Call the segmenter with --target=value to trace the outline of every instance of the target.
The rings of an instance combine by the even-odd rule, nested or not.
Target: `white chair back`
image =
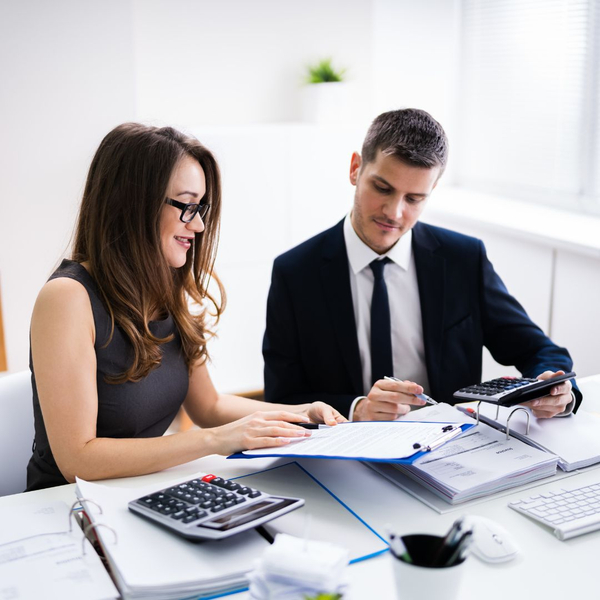
[[[32,398],[31,375],[29,371],[23,371],[17,373],[0,376],[0,496],[23,492],[26,487],[26,467],[31,456],[34,430]]]

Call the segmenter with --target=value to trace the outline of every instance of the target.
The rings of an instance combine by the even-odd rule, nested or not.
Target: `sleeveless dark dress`
[[[95,345],[97,364],[98,413],[97,420],[97,437],[128,438],[145,438],[162,436],[172,422],[187,393],[189,379],[178,330],[170,315],[163,320],[151,322],[149,327],[153,334],[163,338],[173,332],[174,339],[162,346],[162,364],[139,382],[128,382],[121,384],[110,384],[105,381],[105,375],[114,375],[122,373],[130,366],[132,359],[132,348],[122,330],[116,326],[111,342],[105,348],[111,325],[110,318],[93,279],[83,266],[73,261],[64,260],[50,278],[66,277],[76,280],[84,286],[90,298],[96,332]],[[33,454],[27,468],[27,491],[55,486],[67,483],[56,464],[48,440],[40,407],[35,378],[35,373],[30,351],[30,366],[32,377],[35,436]]]

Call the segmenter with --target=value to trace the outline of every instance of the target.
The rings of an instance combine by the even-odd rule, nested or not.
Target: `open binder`
[[[247,575],[253,568],[254,562],[269,545],[271,536],[281,532],[302,536],[306,510],[312,511],[311,539],[323,539],[348,548],[352,563],[387,551],[387,542],[297,463],[290,463],[244,476],[239,480],[270,493],[291,494],[301,489],[307,504],[301,509],[274,520],[264,526],[264,534],[251,530],[217,542],[195,543],[182,538],[135,515],[126,508],[129,501],[166,485],[143,488],[114,488],[78,479],[76,491],[97,536],[119,591],[125,600],[138,599],[173,600],[186,597],[213,598],[247,589]],[[189,474],[170,483],[174,485],[190,478]]]
[[[140,488],[114,488],[77,479],[76,491],[99,542],[119,591],[124,599],[152,598],[158,600],[167,600],[190,597],[210,598],[224,593],[237,591],[246,588],[246,573],[251,570],[253,558],[261,553],[268,543],[255,529],[216,543],[199,544],[182,539],[132,514],[127,507],[127,503],[140,495]]]
[[[59,598],[63,600],[110,600],[118,597],[118,592],[100,559],[74,519],[69,505],[62,501],[28,501],[22,505],[14,506],[0,514],[0,598]]]
[[[556,471],[558,457],[514,439],[507,440],[504,433],[483,423],[457,439],[450,442],[441,449],[419,458],[410,464],[381,464],[367,463],[375,470],[423,501],[414,485],[406,484],[406,480],[420,484],[424,489],[452,505],[480,498],[554,475]],[[467,421],[474,423],[473,419],[455,408],[446,404],[440,404],[413,411],[402,418],[461,422]]]
[[[558,466],[565,471],[574,471],[600,462],[600,419],[598,415],[581,410],[576,414],[548,419],[537,419],[526,407],[497,407],[483,403],[478,408],[474,405],[464,409],[469,416],[476,416],[478,411],[482,422],[525,443],[558,456]]]

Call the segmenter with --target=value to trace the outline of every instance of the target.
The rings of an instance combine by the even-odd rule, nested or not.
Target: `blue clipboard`
[[[286,448],[285,452],[277,449],[271,451],[258,454],[249,454],[244,451],[230,455],[227,459],[246,459],[272,457],[301,458],[348,460],[355,460],[373,462],[404,464],[411,464],[421,457],[449,442],[456,439],[477,424],[473,423],[465,423],[461,424],[453,423],[435,423],[441,427],[452,425],[455,431],[460,429],[460,432],[441,444],[422,450],[417,448],[410,454],[393,458],[378,458],[370,456],[356,456],[308,454],[301,452],[293,452]],[[386,422],[387,425],[394,424],[401,426],[408,424],[426,424],[431,425],[431,423],[408,421],[395,421],[391,422]],[[356,423],[345,423],[334,426],[339,427],[358,425],[361,423],[381,423],[379,422],[358,422]],[[419,444],[415,442],[415,447]]]

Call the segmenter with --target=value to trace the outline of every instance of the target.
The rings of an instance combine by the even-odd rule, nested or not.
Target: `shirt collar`
[[[408,271],[412,255],[412,230],[407,231],[388,252],[382,255],[379,255],[363,242],[354,230],[349,212],[344,221],[344,235],[349,263],[355,275],[361,271],[366,267],[374,260],[379,258],[388,257],[405,271]]]

